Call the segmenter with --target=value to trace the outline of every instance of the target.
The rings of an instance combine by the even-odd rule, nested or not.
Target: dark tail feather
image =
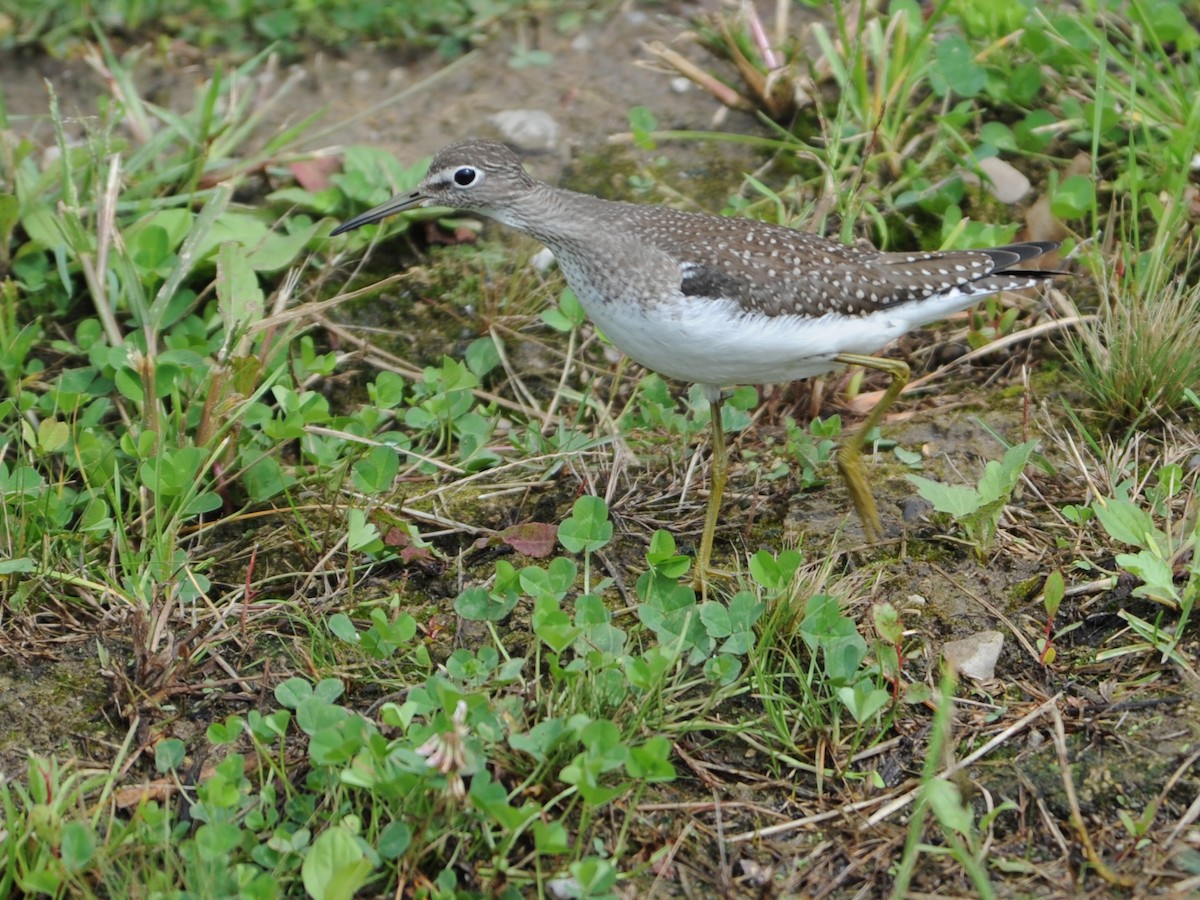
[[[1050,241],[1029,241],[975,251],[987,254],[992,259],[994,266],[993,273],[1003,273],[1017,275],[1029,275],[1033,277],[1046,277],[1055,273],[1036,270],[1014,270],[1012,267],[1026,260],[1037,258],[1058,248],[1061,244]]]

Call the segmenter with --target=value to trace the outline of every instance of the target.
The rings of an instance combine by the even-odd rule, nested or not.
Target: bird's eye
[[[478,174],[477,170],[471,167],[461,167],[454,172],[453,179],[456,185],[463,187],[469,186],[477,180]]]

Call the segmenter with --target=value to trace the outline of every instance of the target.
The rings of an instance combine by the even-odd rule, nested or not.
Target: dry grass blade
[[[1136,887],[1137,881],[1133,877],[1116,873],[1101,859],[1092,842],[1083,819],[1073,781],[1070,762],[1066,743],[1064,722],[1056,705],[1050,709],[1054,730],[1054,741],[1060,767],[1064,789],[1071,813],[1071,822],[1084,849],[1087,858],[1104,880],[1113,885],[1128,888]]]
[[[753,111],[755,107],[751,101],[724,83],[689,60],[677,51],[660,42],[650,42],[644,45],[645,50],[656,58],[670,70],[674,70],[708,92],[725,106],[745,111]]]
[[[1022,732],[1040,717],[1048,712],[1056,713],[1061,694],[1056,694],[1016,721],[972,753],[948,766],[938,774],[937,778],[946,779],[963,770]],[[919,785],[898,796],[870,817],[862,826],[863,830],[878,824],[894,813],[910,804],[920,794],[921,786]]]

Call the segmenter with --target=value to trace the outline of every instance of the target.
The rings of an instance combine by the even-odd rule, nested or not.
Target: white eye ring
[[[467,187],[473,184],[478,180],[479,174],[478,170],[470,166],[462,166],[453,172],[452,179],[456,186],[463,187]]]

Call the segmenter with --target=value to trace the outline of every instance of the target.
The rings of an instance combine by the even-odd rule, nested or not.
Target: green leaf
[[[560,296],[557,306],[543,311],[541,318],[544,323],[553,329],[560,332],[569,332],[581,326],[586,318],[586,313],[574,294],[569,288],[565,288]]]
[[[469,797],[473,806],[485,813],[505,830],[516,832],[525,828],[533,819],[540,817],[541,809],[536,803],[528,802],[516,809],[509,801],[507,791],[503,785],[493,781],[485,770],[474,776],[469,792]]]
[[[286,680],[277,686],[274,692],[275,699],[283,706],[294,710],[305,700],[313,695],[312,685],[306,680],[299,677],[293,677]]]
[[[323,226],[319,221],[290,233],[272,230],[262,239],[250,247],[250,253],[247,259],[248,265],[256,272],[275,273],[300,261],[308,244]]]
[[[384,548],[376,525],[367,521],[366,514],[362,509],[349,509],[347,516],[347,546],[351,551],[376,552]]]
[[[590,755],[603,761],[603,771],[609,771],[618,767],[625,759],[628,751],[622,740],[621,729],[612,720],[601,718],[590,720],[582,720],[582,726],[579,730],[579,737]]]
[[[1057,613],[1058,609],[1065,594],[1065,586],[1063,577],[1060,571],[1054,570],[1047,576],[1043,590],[1043,604],[1048,616],[1052,619]]]
[[[899,614],[894,605],[889,602],[876,603],[872,608],[873,622],[877,633],[885,640],[894,645],[899,644],[903,636],[903,627],[900,620]]]
[[[383,371],[378,374],[373,382],[367,385],[368,395],[373,405],[382,409],[392,409],[404,402],[404,391],[405,381],[403,377],[393,372]]]
[[[352,900],[357,891],[365,885],[372,869],[370,861],[365,858],[363,851],[350,831],[339,825],[335,825],[318,836],[305,856],[301,868],[302,881],[309,896],[315,900]]]
[[[631,749],[625,764],[626,770],[630,776],[650,782],[665,782],[674,780],[676,773],[670,761],[671,747],[670,741],[665,737],[660,735],[649,738],[643,745]]]
[[[271,456],[264,456],[246,469],[243,476],[243,484],[251,500],[261,502],[271,499],[296,483],[295,477],[285,473],[278,460]]]
[[[536,598],[543,595],[549,595],[558,600],[564,599],[573,586],[576,578],[577,570],[575,563],[566,557],[556,557],[545,570],[536,566],[530,566],[521,570],[519,580],[521,588],[528,596]]]
[[[1013,70],[1006,82],[1006,96],[1015,104],[1022,107],[1027,107],[1031,105],[1037,96],[1043,85],[1043,76],[1042,67],[1036,62],[1031,61],[1020,65]]]
[[[722,638],[728,636],[731,632],[728,609],[721,603],[710,601],[700,605],[700,617],[710,635],[716,638]]]
[[[1115,560],[1118,565],[1144,582],[1133,591],[1135,596],[1143,597],[1163,604],[1173,609],[1180,608],[1180,597],[1174,582],[1172,568],[1168,562],[1148,550],[1142,550],[1135,554],[1117,554]]]
[[[412,838],[412,829],[407,823],[400,821],[392,821],[383,827],[376,842],[376,848],[384,859],[395,860],[403,856],[411,844]]]
[[[144,399],[144,392],[140,378],[132,368],[126,366],[117,369],[114,375],[115,384],[119,392],[126,398],[137,403],[142,403]]]
[[[181,509],[181,514],[186,517],[196,516],[217,510],[223,505],[223,501],[217,493],[210,491],[206,491],[197,494],[186,501]]]
[[[985,122],[984,126],[979,128],[979,140],[986,144],[990,144],[998,150],[1005,150],[1014,151],[1018,148],[1012,129],[1000,122]]]
[[[606,897],[616,883],[618,873],[614,865],[608,860],[590,856],[570,865],[569,869],[581,892],[578,896],[585,897]]]
[[[930,85],[939,96],[946,96],[952,92],[958,96],[967,98],[972,97],[982,90],[987,80],[986,71],[975,62],[974,53],[965,39],[958,35],[950,35],[938,41],[934,51],[934,65],[930,72]]]
[[[562,611],[556,598],[551,595],[543,595],[535,600],[531,622],[534,632],[553,652],[560,654],[573,643],[580,633],[580,629],[572,623],[566,613]]]
[[[20,203],[14,194],[3,192],[0,196],[0,247],[7,247],[12,232],[19,219],[19,211]]]
[[[669,532],[659,529],[653,534],[646,556],[647,563],[663,578],[673,580],[684,576],[690,568],[692,561],[690,557],[677,554],[675,540]]]
[[[569,851],[571,844],[570,836],[563,822],[556,820],[549,821],[535,821],[533,827],[533,833],[536,850],[542,854],[564,854]]]
[[[886,706],[890,699],[890,695],[887,691],[877,688],[867,679],[861,679],[850,686],[839,687],[836,692],[839,699],[850,713],[857,723],[862,724],[874,717],[878,712]]]
[[[500,594],[492,592],[481,586],[473,586],[463,591],[455,600],[454,609],[457,614],[470,621],[499,621],[506,617],[516,605],[520,598],[515,592]]]
[[[1190,21],[1178,2],[1159,2],[1136,5],[1139,17],[1145,16],[1145,21],[1152,29],[1159,44],[1175,44],[1175,51],[1179,53],[1190,53],[1200,47],[1200,34]]]
[[[391,446],[380,445],[372,448],[368,454],[354,464],[353,473],[355,487],[362,492],[368,494],[381,494],[391,489],[399,470],[399,455]]]
[[[980,140],[985,143],[1004,151],[1014,151],[1018,149],[1017,142],[1010,128],[1005,124],[998,122],[988,122],[981,127],[979,133]]]
[[[67,822],[62,827],[59,855],[65,870],[74,873],[80,872],[91,864],[96,850],[96,835],[88,824],[80,822]]]
[[[825,641],[822,645],[822,657],[826,674],[834,685],[853,684],[857,689],[859,669],[866,657],[869,649],[864,639],[855,631],[842,636]]]
[[[1025,466],[1037,445],[1037,440],[1030,440],[1009,448],[1001,461],[989,460],[979,484],[978,493],[984,504],[990,504],[998,501],[1007,502],[1020,478]]]
[[[558,536],[560,543],[569,551],[575,553],[590,553],[603,547],[612,539],[613,525],[608,519],[607,506],[601,498],[586,495],[577,499],[573,507],[572,515],[559,526]]]
[[[807,601],[800,628],[802,637],[810,650],[815,650],[825,642],[856,632],[854,622],[842,613],[840,604],[835,596],[827,594],[816,594]]]
[[[176,738],[168,738],[158,742],[155,748],[155,768],[158,773],[163,774],[179,768],[185,757],[186,749],[184,743]]]
[[[958,485],[946,485],[928,478],[910,473],[905,476],[916,488],[920,496],[931,504],[936,511],[948,514],[957,520],[977,511],[983,505],[979,493],[975,488]]]
[[[611,613],[601,598],[591,594],[579,597],[575,602],[575,623],[582,627],[607,624],[611,621]]]
[[[64,244],[64,238],[59,216],[52,203],[47,202],[28,209],[21,220],[22,227],[34,244],[47,248]]]
[[[926,783],[922,790],[939,823],[945,828],[963,835],[970,835],[974,833],[973,815],[969,807],[964,803],[958,787],[950,781],[941,779],[932,779]]]
[[[630,109],[629,119],[634,142],[641,150],[652,150],[656,147],[651,133],[657,129],[658,123],[656,118],[649,108],[642,106],[635,106]]]
[[[1079,219],[1091,214],[1096,205],[1095,186],[1092,178],[1082,175],[1073,175],[1059,184],[1051,197],[1051,211],[1055,217],[1066,219]]]
[[[478,378],[482,378],[502,363],[494,340],[490,337],[483,337],[471,342],[465,353],[465,360],[469,370]]]
[[[737,657],[724,652],[706,660],[703,669],[705,677],[710,682],[723,686],[727,686],[733,683],[742,672],[742,661]]]
[[[248,350],[248,339],[247,330],[262,319],[264,311],[264,295],[257,276],[249,264],[247,250],[234,242],[226,242],[220,246],[217,259],[217,276],[215,284],[219,311],[228,333],[240,336],[243,344],[237,351],[237,355],[244,355]]]
[[[338,613],[329,618],[327,625],[331,633],[346,643],[356,645],[360,642],[361,638],[351,619],[345,613]]]
[[[140,270],[153,272],[165,263],[171,255],[171,244],[166,230],[156,224],[150,224],[138,230],[132,239],[129,248],[135,264]]]
[[[660,644],[689,654],[690,660],[695,663],[708,656],[715,643],[706,631],[700,618],[694,590],[687,585],[647,572],[638,579],[637,593],[643,600],[636,611],[642,622],[656,634]]]
[[[225,720],[211,723],[206,732],[206,737],[213,746],[219,746],[231,744],[238,739],[243,730],[244,721],[239,715],[229,715]]]
[[[228,823],[204,824],[198,828],[194,838],[199,857],[206,862],[216,862],[226,860],[231,851],[240,843],[242,834],[240,829],[235,825]]]
[[[544,762],[552,751],[563,742],[568,735],[566,724],[562,718],[555,717],[542,720],[532,727],[529,732],[510,735],[509,745],[515,750],[528,754],[539,762]]]
[[[755,582],[771,591],[780,592],[787,589],[803,561],[802,554],[795,550],[786,550],[775,556],[765,550],[760,550],[751,557],[749,565],[751,575]]]
[[[1154,525],[1149,513],[1124,497],[1116,497],[1107,499],[1099,498],[1092,503],[1091,507],[1099,521],[1111,538],[1120,542],[1138,547],[1147,547],[1151,543],[1161,548],[1165,543],[1165,536]]]

